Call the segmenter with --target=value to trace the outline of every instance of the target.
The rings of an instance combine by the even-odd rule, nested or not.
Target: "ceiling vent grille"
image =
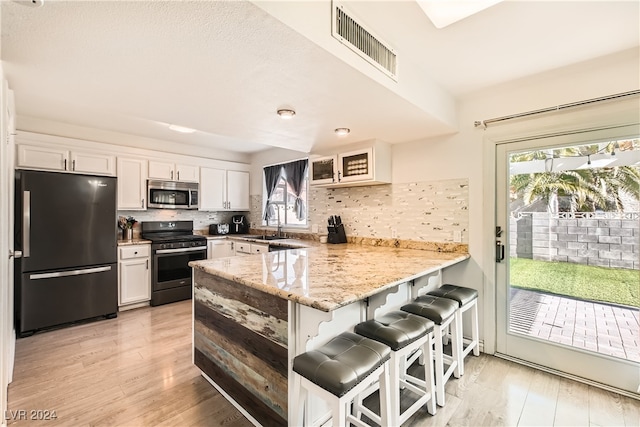
[[[397,81],[397,56],[393,49],[389,47],[379,38],[366,29],[364,25],[356,21],[351,13],[347,14],[343,5],[333,1],[332,14],[332,33],[333,37],[340,41],[395,81]]]

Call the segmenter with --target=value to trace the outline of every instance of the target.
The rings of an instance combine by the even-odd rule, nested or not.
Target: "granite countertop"
[[[140,238],[135,238],[131,240],[127,240],[119,239],[117,241],[117,245],[120,246],[134,245],[143,244],[149,244],[153,243],[149,240],[144,239]]]
[[[206,273],[217,276],[290,300],[327,312],[366,298],[383,290],[465,260],[469,258],[468,253],[451,253],[411,249],[370,246],[350,243],[334,245],[291,239],[268,241],[269,244],[281,243],[288,246],[295,243],[309,247],[260,254],[199,261],[193,261],[189,265]]]

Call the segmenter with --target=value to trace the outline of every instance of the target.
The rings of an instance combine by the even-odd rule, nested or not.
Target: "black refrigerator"
[[[22,256],[15,261],[15,326],[19,337],[28,336],[39,330],[97,317],[115,317],[117,313],[117,233],[116,210],[116,177],[110,177],[51,172],[16,170],[15,229],[15,249],[22,252]]]

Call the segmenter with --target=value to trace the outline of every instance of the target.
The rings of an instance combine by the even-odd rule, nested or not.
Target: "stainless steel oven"
[[[183,300],[191,298],[192,292],[192,268],[188,265],[190,261],[202,260],[207,258],[207,242],[206,237],[192,234],[193,221],[175,221],[171,222],[142,222],[142,237],[152,241],[152,282],[151,305],[154,306]]]

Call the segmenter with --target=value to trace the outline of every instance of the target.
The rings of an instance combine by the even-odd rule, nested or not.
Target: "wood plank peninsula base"
[[[250,414],[263,425],[287,425],[287,391],[288,361],[287,338],[287,300],[244,286],[239,286],[231,281],[195,270],[194,307],[194,359],[196,366]]]
[[[273,252],[261,254],[191,262],[194,272],[194,337],[194,362],[206,379],[247,416],[252,423],[265,426],[286,425],[290,416],[291,362],[295,356],[322,345],[334,336],[377,314],[398,308],[409,299],[441,284],[441,269],[468,259],[467,253],[445,253],[412,249],[391,248],[352,244],[328,245],[313,244],[307,248]],[[320,400],[310,400],[305,410],[305,421],[322,421],[329,416],[328,407]]]

